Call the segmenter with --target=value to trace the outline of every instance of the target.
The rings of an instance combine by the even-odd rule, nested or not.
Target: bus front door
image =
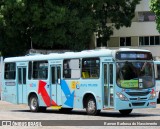
[[[114,75],[113,68],[113,63],[106,63],[104,64],[103,65],[103,71],[104,85],[104,93],[103,91],[104,95],[104,108],[113,108],[114,106],[114,96],[113,92],[114,94],[113,79]]]
[[[18,67],[18,78],[17,83],[18,81],[17,90],[17,100],[19,104],[26,103],[27,103],[26,87],[26,67]]]
[[[54,65],[52,66],[51,67],[51,82],[50,80],[51,85],[50,90],[51,102],[51,106],[54,106],[52,102],[52,99],[57,105],[61,105],[61,88],[60,84],[61,74],[61,65]]]

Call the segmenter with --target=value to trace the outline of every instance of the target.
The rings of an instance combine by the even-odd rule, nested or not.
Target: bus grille
[[[125,93],[131,96],[145,96],[149,94],[151,92],[127,92]]]
[[[147,97],[143,98],[139,98],[139,99],[137,97],[135,98],[130,98],[130,100],[142,100],[147,100]]]
[[[133,106],[144,106],[145,104],[145,102],[141,102],[137,103],[132,103]]]

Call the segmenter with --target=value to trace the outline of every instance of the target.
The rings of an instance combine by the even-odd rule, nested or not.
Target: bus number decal
[[[30,87],[36,87],[36,83],[32,83],[31,82]]]

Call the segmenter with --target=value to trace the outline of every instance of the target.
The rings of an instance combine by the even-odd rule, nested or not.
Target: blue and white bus
[[[2,96],[3,100],[17,104],[28,104],[32,112],[45,111],[47,107],[58,107],[62,111],[70,111],[74,108],[82,109],[86,109],[87,114],[91,115],[95,115],[101,111],[99,110],[105,110],[110,109],[119,110],[120,113],[127,115],[131,113],[133,109],[142,108],[156,108],[156,100],[154,68],[153,60],[151,52],[147,50],[134,49],[122,48],[124,49],[112,50],[107,49],[95,50],[91,50],[79,52],[68,52],[60,54],[56,53],[45,55],[37,55],[17,57],[7,58],[4,61],[3,79]]]

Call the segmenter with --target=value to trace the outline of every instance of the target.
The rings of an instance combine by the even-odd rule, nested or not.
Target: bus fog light
[[[153,106],[157,104],[156,102],[150,102],[150,105]]]
[[[128,101],[128,98],[126,96],[119,92],[116,93],[120,100],[124,101]]]

